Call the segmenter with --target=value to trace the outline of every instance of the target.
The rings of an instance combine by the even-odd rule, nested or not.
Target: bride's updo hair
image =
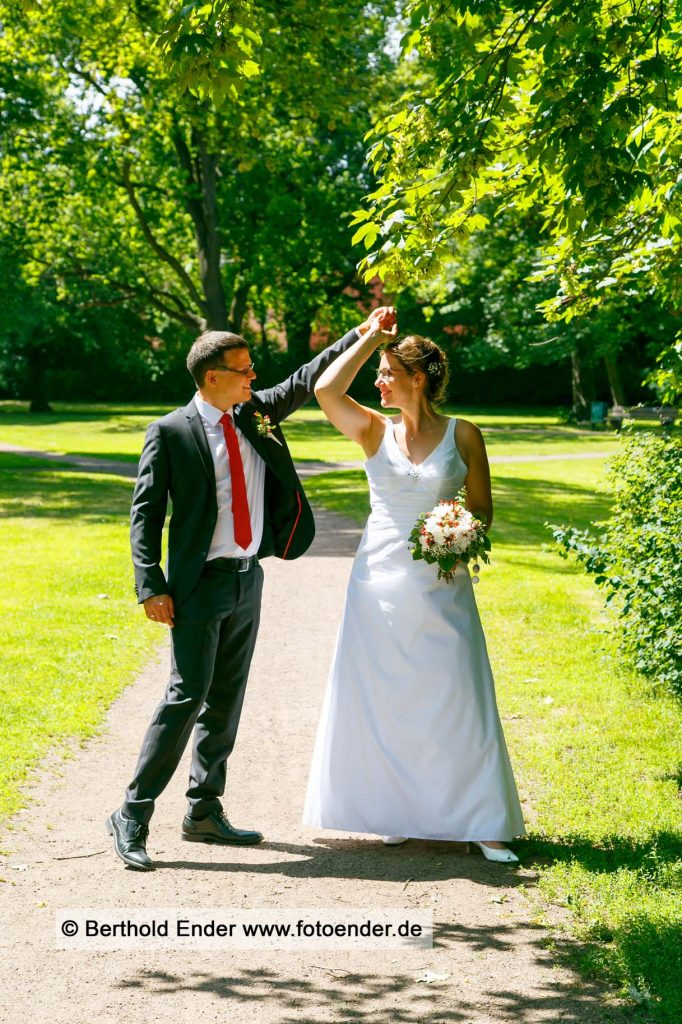
[[[446,355],[431,339],[417,335],[410,335],[401,339],[397,339],[388,343],[383,350],[394,355],[410,375],[420,370],[425,376],[425,395],[434,405],[444,401],[449,376]]]

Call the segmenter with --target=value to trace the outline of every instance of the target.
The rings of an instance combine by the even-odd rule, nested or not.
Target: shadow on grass
[[[572,835],[560,841],[531,836],[524,842],[524,863],[540,861],[545,864],[569,863],[576,862],[590,871],[597,873],[614,872],[624,868],[649,871],[653,862],[657,864],[674,864],[682,859],[682,834],[670,832],[659,832],[646,842],[639,842],[617,835],[606,835],[597,845],[593,840],[581,835]]]
[[[511,479],[503,477],[495,480],[494,491],[496,511],[493,537],[508,545],[519,546],[553,543],[551,532],[543,525],[548,522],[574,526],[582,530],[594,522],[608,518],[611,500],[607,494],[595,494],[591,487],[573,483],[564,483],[548,479]]]
[[[639,876],[638,888],[647,887],[653,896],[648,907],[624,914],[616,922],[602,915],[590,905],[583,908],[583,923],[589,940],[572,948],[572,959],[582,970],[615,980],[634,979],[636,988],[641,993],[647,1020],[676,1024],[682,1019],[682,989],[679,984],[682,973],[682,923],[677,915],[673,921],[673,894],[678,892],[682,875],[682,835],[663,830],[644,843],[616,835],[607,835],[598,845],[583,835],[572,836],[560,842],[531,837],[524,845],[523,860],[526,864],[539,865],[575,864],[593,876],[612,876],[617,885],[619,873],[628,872]]]
[[[17,457],[0,455],[0,518],[33,517],[47,517],[70,518],[86,521],[128,518],[132,492],[131,481],[119,478],[88,475],[68,469],[60,469],[33,459],[20,459],[23,465],[17,466]]]

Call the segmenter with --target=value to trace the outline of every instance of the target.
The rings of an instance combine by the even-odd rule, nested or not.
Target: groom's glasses
[[[255,366],[254,362],[250,362],[248,365],[242,368],[235,368],[224,366],[218,366],[213,368],[214,370],[221,371],[231,372],[239,374],[243,376],[248,376],[253,371]]]

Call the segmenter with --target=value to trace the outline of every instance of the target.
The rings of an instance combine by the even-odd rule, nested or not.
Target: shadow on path
[[[330,1020],[355,1021],[370,1019],[375,1024],[412,1024],[419,1021],[435,1024],[479,1021],[516,1023],[559,1020],[567,1024],[600,1024],[623,1019],[622,1010],[595,1009],[596,1000],[604,993],[596,984],[587,983],[579,988],[553,980],[548,967],[546,979],[531,996],[520,996],[518,991],[496,987],[483,992],[466,992],[466,970],[458,972],[456,962],[450,975],[459,991],[457,1001],[453,1000],[452,984],[420,983],[418,964],[410,975],[405,970],[384,974],[315,965],[315,952],[311,950],[304,971],[298,973],[255,967],[218,974],[200,969],[187,976],[172,971],[140,969],[120,977],[117,988],[128,995],[135,990],[162,995],[205,993],[225,1003],[225,1012],[250,1011],[257,1015],[261,1004],[272,1004],[278,1014],[268,1011],[279,1024],[324,1024]],[[459,944],[476,945],[484,954],[491,949],[489,929],[450,926],[439,931],[438,940],[449,944],[454,953]],[[497,932],[505,942],[506,927],[498,925]],[[353,959],[344,961],[352,968]]]

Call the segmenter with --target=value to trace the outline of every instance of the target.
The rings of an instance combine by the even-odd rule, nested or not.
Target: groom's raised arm
[[[168,593],[168,585],[160,564],[163,528],[167,511],[169,479],[167,450],[158,423],[154,423],[148,428],[138,467],[138,475],[132,498],[130,536],[135,576],[135,587],[139,604],[151,597]]]
[[[278,423],[284,420],[313,397],[316,382],[328,365],[355,342],[359,335],[359,328],[354,328],[335,343],[327,348],[312,360],[302,365],[288,378],[271,388],[256,392],[258,399],[270,407],[274,420]]]

